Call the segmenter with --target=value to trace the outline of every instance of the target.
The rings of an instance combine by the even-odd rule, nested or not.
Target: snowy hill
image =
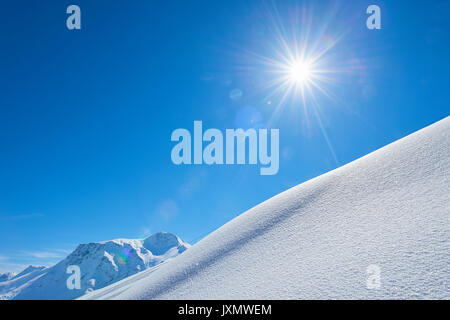
[[[126,239],[119,239],[97,243],[81,244],[66,258],[51,268],[43,268],[29,267],[8,281],[0,283],[0,296],[3,295],[3,299],[73,299],[89,291],[106,286],[136,273],[157,265],[185,251],[190,246],[171,233],[157,233],[145,239],[134,240]],[[67,266],[75,265],[79,267],[81,272],[81,289],[68,290],[66,282],[70,274],[66,274]]]
[[[158,267],[149,269],[102,289],[87,294],[81,299],[305,299],[450,298],[450,116],[443,120],[344,166],[293,188],[270,199],[239,216],[198,242],[182,255]],[[372,282],[375,271],[379,285],[367,287]]]

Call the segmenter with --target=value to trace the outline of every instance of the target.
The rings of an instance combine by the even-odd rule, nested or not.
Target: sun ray
[[[271,1],[266,6],[270,29],[272,42],[265,42],[264,50],[267,54],[261,54],[262,50],[256,51],[244,50],[250,59],[245,61],[258,64],[253,70],[259,70],[258,89],[261,93],[264,102],[270,102],[272,109],[266,124],[271,126],[282,110],[290,107],[290,112],[300,111],[302,119],[309,130],[312,121],[317,119],[317,124],[321,127],[320,115],[316,115],[316,110],[310,110],[317,108],[322,101],[320,95],[335,103],[339,100],[333,91],[338,83],[338,79],[343,72],[349,72],[348,68],[338,65],[339,61],[334,61],[335,55],[331,55],[332,51],[344,37],[346,33],[338,30],[331,30],[330,23],[338,10],[337,6],[330,9],[330,13],[325,16],[324,22],[318,25],[314,25],[314,6],[296,6],[292,11],[292,17],[290,24],[284,24],[275,2]],[[330,140],[325,136],[328,145]],[[269,43],[269,50],[266,49]]]
[[[319,125],[319,127],[327,145],[331,155],[337,167],[338,165],[339,167],[339,162],[331,142],[328,136],[328,134],[324,126],[320,115],[318,109],[320,106],[318,102],[314,92],[311,92],[311,96],[312,98],[313,104],[311,109],[313,110],[314,114]]]

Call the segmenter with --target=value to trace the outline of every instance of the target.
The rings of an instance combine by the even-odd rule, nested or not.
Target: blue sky
[[[175,233],[192,244],[249,208],[293,186],[347,163],[447,116],[450,108],[448,43],[450,3],[446,1],[335,1],[276,1],[213,1],[28,1],[10,1],[0,4],[1,37],[0,65],[0,270],[18,270],[26,264],[51,264],[61,259],[78,244],[117,238],[138,238],[161,230]],[[251,119],[257,119],[259,126],[280,129],[280,169],[276,176],[261,176],[257,166],[176,166],[171,161],[171,132],[178,128],[193,129],[193,120],[202,120],[204,128],[252,127]],[[284,91],[268,86],[277,76],[261,58],[276,59],[283,49],[281,39],[290,46],[323,47],[335,43],[323,57],[323,64],[332,71],[329,80],[321,86],[328,96],[315,89],[316,105],[308,97],[304,105],[298,95],[291,95],[280,105]],[[82,30],[70,31],[66,28],[66,7],[71,4],[80,5],[82,14]],[[371,3],[381,6],[382,30],[367,30],[365,10]],[[300,39],[309,25],[309,41]]]

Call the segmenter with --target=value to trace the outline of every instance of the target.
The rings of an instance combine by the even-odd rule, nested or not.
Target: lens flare
[[[126,264],[131,254],[130,250],[126,249],[128,248],[123,248],[122,252],[121,252],[117,255],[117,259],[120,264]]]

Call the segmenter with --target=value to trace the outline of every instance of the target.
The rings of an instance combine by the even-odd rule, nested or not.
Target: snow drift
[[[101,288],[170,259],[185,251],[190,245],[184,242],[173,234],[160,232],[143,239],[122,239],[86,244],[81,244],[66,258],[51,268],[30,266],[20,273],[4,282],[0,282],[0,299],[73,299],[95,289]],[[67,267],[73,265],[80,267],[81,279],[81,289],[68,290],[66,282],[70,275],[66,273]]]
[[[162,265],[149,269],[104,288],[85,295],[81,299],[305,299],[450,298],[449,280],[450,276],[449,188],[450,158],[450,116],[443,120],[342,167],[293,188],[262,203],[229,222],[196,244],[183,254]],[[369,275],[367,271],[370,265],[376,265],[380,272],[380,287],[371,289],[366,285]]]

